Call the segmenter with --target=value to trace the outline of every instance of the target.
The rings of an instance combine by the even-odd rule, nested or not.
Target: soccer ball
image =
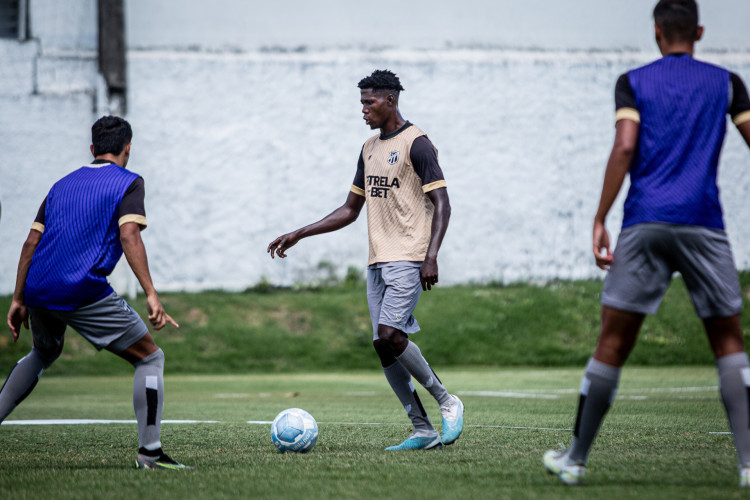
[[[272,423],[271,430],[272,441],[281,453],[288,451],[293,452],[305,453],[311,450],[314,446],[318,437],[318,430],[317,423],[313,417],[307,411],[297,408],[291,408],[285,410],[278,414]]]

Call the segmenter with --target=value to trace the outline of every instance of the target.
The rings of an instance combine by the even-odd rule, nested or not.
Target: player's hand
[[[431,289],[432,286],[438,283],[438,267],[436,258],[427,257],[424,261],[420,269],[420,280],[422,289],[426,291]]]
[[[597,266],[604,270],[608,270],[613,261],[613,257],[610,247],[610,238],[603,221],[595,220],[593,230],[593,251]]]
[[[179,328],[179,325],[175,322],[171,316],[166,313],[157,295],[154,294],[147,297],[147,309],[149,314],[148,318],[155,330],[161,330],[166,324],[168,322],[174,326]]]
[[[299,240],[295,232],[290,233],[278,237],[270,243],[267,249],[267,253],[270,253],[272,260],[277,254],[281,259],[286,257],[285,251],[295,245]]]
[[[28,314],[28,308],[21,302],[13,299],[7,317],[7,322],[9,329],[12,334],[14,343],[18,340],[22,323],[26,329],[29,329]]]

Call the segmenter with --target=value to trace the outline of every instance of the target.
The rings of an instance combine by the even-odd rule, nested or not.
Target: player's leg
[[[434,442],[437,435],[426,413],[408,372],[396,359],[389,344],[378,338],[378,321],[382,304],[385,287],[380,269],[373,267],[368,269],[367,286],[368,303],[373,327],[373,345],[379,357],[386,379],[405,410],[411,422],[418,437],[430,436]]]
[[[644,314],[627,312],[603,306],[601,331],[594,355],[588,362],[580,387],[578,411],[575,424],[573,441],[569,451],[569,460],[586,465],[589,450],[605,416],[616,395],[621,369],[635,344],[639,330],[644,319]]]
[[[164,399],[164,387],[163,376],[165,356],[162,350],[157,346],[142,319],[118,294],[113,293],[107,297],[93,304],[80,308],[72,313],[69,319],[70,326],[75,329],[98,349],[105,349],[117,355],[133,365],[135,369],[133,387],[133,404],[138,427],[139,451],[136,461],[136,468],[152,468],[177,469],[186,468],[163,453],[161,446],[161,422]]]
[[[730,317],[705,319],[704,324],[711,346],[716,358],[721,398],[725,408],[733,435],[736,447],[741,476],[741,486],[750,487],[750,365],[747,354],[744,348],[739,314]]]
[[[702,318],[709,342],[716,360],[721,398],[727,414],[737,450],[741,486],[750,486],[750,367],[744,346],[740,318],[742,307],[742,293],[728,237],[723,231],[704,228],[682,228],[678,247],[680,251],[679,269],[682,275],[698,316]]]
[[[671,246],[672,236],[668,226],[654,224],[644,224],[626,229],[620,234],[602,296],[601,329],[595,352],[587,365],[581,384],[572,445],[564,450],[551,450],[544,455],[544,463],[549,472],[556,473],[565,484],[578,484],[582,482],[590,449],[606,414],[616,395],[621,369],[635,344],[638,333],[646,314],[656,314],[662,298],[671,281],[672,269],[668,256]]]
[[[419,326],[413,315],[421,293],[421,283],[419,277],[419,267],[407,262],[407,264],[389,264],[381,269],[385,287],[385,291],[378,322],[378,339],[385,342],[401,365],[433,396],[440,406],[443,422],[442,444],[451,444],[460,436],[463,426],[463,404],[458,397],[449,394],[422,354],[418,346],[409,340],[407,334],[419,332]]]
[[[580,385],[579,400],[572,443],[568,449],[548,451],[544,457],[544,463],[549,472],[557,474],[564,483],[574,485],[582,483],[590,449],[607,412],[615,399],[622,367],[635,344],[639,330],[644,318],[644,314],[632,313],[603,306],[601,331],[594,355],[590,358]]]
[[[11,370],[0,392],[0,423],[4,420],[11,412],[19,404],[32,392],[43,373],[59,356],[62,351],[66,324],[51,312],[35,308],[30,311],[30,322],[34,344],[29,354],[17,362]]]
[[[164,401],[164,387],[163,376],[165,356],[163,352],[155,343],[150,333],[146,332],[142,337],[121,351],[113,352],[133,365],[135,369],[133,385],[133,405],[138,427],[139,445],[139,450],[136,462],[136,468],[185,468],[180,464],[173,460],[163,452],[160,438],[161,434],[161,424]]]
[[[724,231],[705,228],[681,228],[677,247],[679,251],[679,269],[682,275],[698,316],[702,318],[711,348],[716,359],[720,392],[733,435],[737,451],[741,486],[750,486],[750,369],[743,341],[740,314],[742,307],[742,293],[728,238]]]

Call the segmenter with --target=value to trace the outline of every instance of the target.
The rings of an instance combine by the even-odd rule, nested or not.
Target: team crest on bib
[[[399,151],[392,151],[391,153],[390,151],[387,161],[390,165],[393,165],[398,162],[399,158]]]

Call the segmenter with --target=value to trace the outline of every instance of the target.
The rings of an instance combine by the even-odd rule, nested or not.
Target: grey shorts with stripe
[[[114,292],[105,298],[72,311],[60,311],[35,307],[30,308],[30,320],[33,339],[36,346],[44,351],[56,350],[62,343],[67,325],[73,328],[94,346],[98,350],[105,349],[118,354],[148,333],[148,329],[140,317],[125,300]]]
[[[655,223],[647,223],[628,227],[621,232],[613,256],[613,262],[605,282],[601,301],[603,305],[622,310],[646,314],[655,314],[675,272],[680,272],[691,297],[696,313],[701,318],[736,316],[742,309],[742,296],[738,277],[728,239],[724,231],[704,227]]]
[[[421,263],[404,261],[378,264],[368,266],[367,279],[367,293],[368,303],[373,329],[373,340],[378,340],[378,325],[381,324],[395,328],[407,334],[417,333],[420,328],[413,314],[422,291],[420,276]]]

